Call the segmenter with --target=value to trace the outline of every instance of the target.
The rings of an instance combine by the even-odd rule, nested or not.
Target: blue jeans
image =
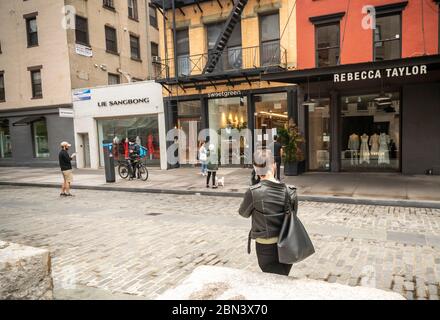
[[[201,171],[202,173],[206,173],[207,171],[207,162],[205,161],[201,161]]]

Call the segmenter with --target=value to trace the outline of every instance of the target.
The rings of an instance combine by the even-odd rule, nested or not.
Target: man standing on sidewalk
[[[76,155],[75,153],[70,156],[68,152],[69,147],[72,145],[65,141],[64,141],[60,143],[61,147],[61,150],[59,154],[59,163],[63,177],[64,180],[63,183],[61,191],[60,196],[73,196],[70,192],[70,187],[73,180],[72,168],[71,161]]]
[[[271,146],[271,150],[273,153],[274,157],[274,161],[276,165],[276,172],[275,176],[278,181],[280,181],[281,162],[283,154],[283,147],[280,141],[280,137],[276,136],[275,134],[273,143]]]

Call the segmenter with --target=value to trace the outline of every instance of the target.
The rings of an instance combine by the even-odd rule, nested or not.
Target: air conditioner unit
[[[155,63],[161,63],[161,59],[160,56],[152,56],[152,62]]]

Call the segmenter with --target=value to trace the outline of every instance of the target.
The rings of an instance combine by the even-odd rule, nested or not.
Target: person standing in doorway
[[[256,240],[256,251],[259,266],[263,272],[284,275],[289,275],[292,265],[279,262],[278,249],[277,242],[288,206],[291,206],[292,210],[297,206],[297,201],[296,188],[282,183],[275,179],[274,175],[276,167],[272,153],[266,149],[261,149],[256,151],[254,158],[254,168],[261,181],[251,187],[246,191],[242,202],[239,209],[239,214],[246,218],[252,217],[252,227],[249,234],[248,245],[248,253],[250,253],[251,238]]]
[[[282,139],[276,135],[274,136],[273,149],[274,160],[276,167],[276,172],[275,176],[278,181],[282,181],[280,179],[281,166],[281,162],[283,154],[283,147],[280,141]]]
[[[215,189],[217,188],[216,179],[216,173],[218,170],[218,155],[214,144],[209,142],[209,136],[206,141],[207,141],[208,146],[207,155],[207,176],[206,187],[209,188],[209,182],[212,175],[212,188]]]
[[[199,159],[201,163],[201,174],[202,176],[206,176],[207,174],[207,151],[205,145],[205,141],[201,141],[200,147],[199,150]]]
[[[178,136],[175,136],[174,138],[174,142],[175,148],[174,155],[177,161],[174,167],[177,168],[181,167],[180,166],[179,157],[179,145]]]
[[[69,155],[68,151],[71,146],[68,142],[64,141],[60,143],[61,149],[59,153],[59,163],[60,167],[63,177],[63,183],[61,191],[60,196],[74,196],[70,192],[71,184],[73,181],[72,167],[71,163],[72,159],[77,155],[75,154]]]

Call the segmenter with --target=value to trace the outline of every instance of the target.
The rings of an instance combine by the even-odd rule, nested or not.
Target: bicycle
[[[118,167],[118,171],[119,175],[122,179],[126,179],[132,176],[132,168],[128,160],[123,160],[125,161],[119,161]],[[136,164],[136,170],[138,178],[146,182],[149,176],[148,170],[144,162],[140,161],[139,160]]]

